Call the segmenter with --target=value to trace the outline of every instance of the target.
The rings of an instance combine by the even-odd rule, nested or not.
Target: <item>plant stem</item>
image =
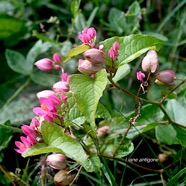
[[[178,88],[183,84],[186,82],[186,78],[184,78],[180,83],[171,90],[168,94],[164,96],[160,102],[160,104],[163,104],[168,96]]]
[[[118,150],[124,141],[128,133],[132,126],[131,122],[130,124],[122,138],[114,152],[113,151],[112,157],[116,157],[115,156]]]
[[[109,76],[108,78],[109,80],[112,84],[114,86],[118,89],[127,94],[136,99],[138,99],[138,97],[127,90],[121,87],[115,83],[112,79],[113,78]]]

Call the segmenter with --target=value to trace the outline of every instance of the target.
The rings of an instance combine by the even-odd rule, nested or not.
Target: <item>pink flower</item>
[[[142,64],[142,67],[143,71],[148,72],[150,71],[152,73],[156,72],[156,71],[158,68],[159,67],[158,56],[155,50],[149,50],[145,57],[143,58],[142,62],[141,66]]]
[[[170,70],[166,70],[159,72],[156,74],[156,78],[155,82],[159,84],[165,84],[170,85],[174,84],[174,80],[176,79],[176,75],[174,71]]]
[[[37,115],[42,117],[47,121],[53,121],[54,118],[58,118],[57,110],[56,106],[57,107],[60,103],[59,97],[58,99],[57,96],[50,96],[47,98],[39,98],[39,100],[41,107],[37,107],[33,108],[33,112]]]
[[[60,81],[56,83],[55,83],[52,88],[55,92],[68,92],[70,87],[69,88],[69,83],[68,83],[65,81]]]
[[[21,141],[22,142],[18,141],[15,141],[16,148],[17,147],[19,148],[14,150],[17,151],[15,152],[21,153],[25,152],[31,145],[31,144],[27,138],[22,136],[20,137]]]
[[[43,90],[45,91],[41,91],[37,93],[37,98],[45,97],[46,98],[52,95],[55,95],[55,92],[51,90]]]
[[[82,31],[83,32],[78,34],[78,38],[84,43],[91,43],[93,38],[96,36],[96,30],[95,29],[91,27],[92,28],[86,28]]]
[[[144,77],[145,79],[145,74],[143,72],[139,71],[138,73],[137,71],[137,78],[139,81],[143,81]]]
[[[104,126],[100,128],[97,130],[98,137],[102,137],[107,134],[110,133],[110,127],[108,126]]]
[[[41,70],[46,72],[50,72],[52,70],[53,66],[53,60],[52,62],[49,58],[45,58],[40,60],[36,62],[35,61],[35,65]]]
[[[38,119],[34,118],[33,117],[30,125],[30,127],[31,127],[35,129],[39,127],[40,125],[40,123]]]
[[[68,92],[70,88],[69,85],[69,81],[70,75],[67,73],[62,73],[61,76],[61,81],[55,83],[52,88],[55,92]]]
[[[35,129],[30,126],[26,125],[22,125],[21,128],[21,129],[25,135],[28,135],[35,132]]]
[[[118,41],[114,42],[113,46],[109,49],[108,54],[110,58],[115,59],[118,55],[118,51],[120,48],[120,46],[118,42],[116,42]]]
[[[120,48],[120,46],[118,42],[117,41],[115,42],[114,43],[112,47],[115,51],[118,51]]]
[[[109,57],[113,59],[117,56],[117,52],[112,48],[110,49],[109,49],[108,53]]]
[[[62,58],[61,57],[58,53],[54,53],[53,56],[54,63],[55,62],[59,63],[62,62]]]
[[[95,74],[97,72],[103,68],[101,65],[102,64],[94,64],[88,60],[85,60],[79,59],[78,68],[79,71],[84,74],[89,75]]]
[[[62,73],[61,77],[62,81],[68,82],[70,77],[71,76],[67,73]]]
[[[48,155],[46,161],[49,166],[54,169],[62,170],[62,169],[66,168],[66,157],[62,154],[50,154],[52,155]]]
[[[103,51],[98,49],[92,48],[90,49],[85,52],[83,53],[85,54],[83,54],[85,58],[91,62],[96,64],[99,63],[103,63],[104,61],[104,55]]]
[[[66,101],[68,97],[66,95],[62,94],[61,93],[60,98],[62,102],[66,102]]]

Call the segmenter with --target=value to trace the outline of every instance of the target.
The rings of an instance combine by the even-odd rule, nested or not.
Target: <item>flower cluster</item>
[[[53,58],[53,60],[52,60],[48,58],[44,58],[40,60],[38,60],[35,64],[37,67],[38,68],[43,71],[48,72],[50,72],[53,68],[59,70],[61,69],[61,66],[56,63],[61,63],[62,61],[62,59],[58,53],[54,53]]]
[[[148,81],[148,77],[149,78],[151,73],[154,73],[158,70],[159,66],[158,56],[155,50],[149,50],[146,55],[143,59],[141,65],[143,71],[148,73],[148,76],[146,81]],[[167,84],[165,85],[170,85],[174,84],[174,80],[176,79],[176,75],[174,71],[170,70],[163,70],[165,71],[158,72],[155,74],[156,78],[155,82],[162,85]],[[146,76],[143,72],[139,71],[138,73],[137,71],[137,79],[142,82],[142,85],[146,83],[145,82],[144,80]]]
[[[70,75],[66,73],[63,72],[63,68],[60,66],[58,64],[56,68],[56,63],[61,63],[62,59],[58,53],[53,54],[53,61],[47,58],[42,59],[36,62],[35,64],[40,70],[47,71],[52,70],[53,65],[56,69],[60,69],[62,70],[61,79],[60,81],[56,83],[52,86],[52,90],[44,90],[40,92],[37,93],[37,97],[41,106],[33,108],[33,112],[37,115],[32,120],[31,124],[29,125],[22,125],[21,129],[26,136],[26,137],[22,136],[20,137],[21,141],[17,141],[16,140],[15,145],[19,148],[15,150],[19,153],[22,153],[26,151],[29,147],[35,144],[40,141],[42,141],[42,137],[39,131],[39,129],[40,125],[43,120],[51,122],[56,122],[61,124],[63,121],[63,115],[61,114],[61,110],[65,112],[64,108],[62,108],[63,103],[64,104],[66,105],[67,97],[65,93],[69,91],[70,89],[69,85],[69,81]],[[60,115],[59,113],[60,110]]]
[[[93,41],[96,36],[96,30],[95,29],[91,27],[92,28],[85,28],[82,32],[78,34],[78,38],[84,43],[89,45],[93,47],[94,45],[94,41]]]
[[[20,143],[20,141],[16,141],[15,144],[18,149],[14,149],[19,153],[22,153],[27,150],[30,146],[36,144],[36,139],[39,133],[38,130],[38,126],[39,128],[40,124],[37,118],[33,118],[31,123],[30,126],[23,124],[21,128],[23,132],[26,136],[27,137],[22,136],[20,137],[21,141]]]
[[[81,32],[83,33],[79,34],[79,39],[84,43],[89,45],[90,47],[90,49],[83,53],[83,55],[85,59],[79,59],[78,64],[78,70],[82,73],[88,75],[89,75],[92,77],[94,77],[94,74],[100,70],[104,68],[103,67],[102,65],[104,61],[104,53],[102,50],[103,46],[100,46],[96,47],[94,42],[93,40],[96,35],[96,30],[93,28],[86,28]]]
[[[111,59],[116,59],[118,55],[118,51],[120,48],[120,46],[118,42],[116,42],[118,41],[114,42],[113,46],[109,49],[108,54],[109,55]]]

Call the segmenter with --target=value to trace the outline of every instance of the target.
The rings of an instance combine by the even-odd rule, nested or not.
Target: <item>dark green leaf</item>
[[[0,40],[3,40],[5,45],[8,46],[12,46],[18,43],[19,41],[23,36],[26,32],[25,22],[22,21],[14,17],[10,16],[9,15],[0,13]]]

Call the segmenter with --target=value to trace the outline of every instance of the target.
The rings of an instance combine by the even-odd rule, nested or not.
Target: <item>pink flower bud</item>
[[[158,56],[155,50],[149,50],[146,56],[143,58],[142,63],[142,67],[143,71],[147,72],[151,71],[149,72],[154,73],[158,68],[159,64],[158,60]]]
[[[78,34],[78,38],[84,43],[91,43],[93,38],[96,36],[96,30],[95,29],[91,27],[92,28],[86,28],[82,31],[83,32]]]
[[[83,54],[86,59],[93,63],[97,63],[95,64],[99,63],[103,63],[104,61],[104,56],[102,55],[104,55],[103,51],[98,49],[93,48],[91,49],[90,49],[85,52],[83,53],[85,54]]]
[[[145,79],[145,74],[143,72],[139,71],[138,73],[137,71],[137,78],[139,81],[143,81],[144,77]]]
[[[118,55],[118,51],[120,47],[119,43],[117,41],[115,42],[114,42],[113,46],[109,49],[108,54],[110,58],[115,59]]]
[[[43,90],[45,91],[41,91],[37,93],[37,98],[39,98],[43,97],[47,98],[52,95],[55,95],[55,92],[51,90]]]
[[[56,83],[55,83],[52,88],[55,92],[68,92],[69,90],[69,83],[64,81],[60,81]]]
[[[94,38],[96,35],[96,30],[92,27],[84,29],[84,32],[88,34],[91,38]]]
[[[79,62],[78,66],[78,70],[82,73],[88,75],[94,74],[103,68],[101,65],[102,64],[94,64],[88,60],[84,60],[80,59]]]
[[[116,51],[112,48],[110,49],[109,49],[108,53],[109,57],[113,59],[118,55],[117,51]]]
[[[53,56],[54,63],[55,62],[60,62],[58,63],[62,62],[62,59],[58,53],[54,53]]]
[[[52,155],[48,155],[46,161],[49,166],[54,169],[62,170],[62,169],[66,168],[66,157],[62,154],[50,154]]]
[[[107,135],[110,131],[110,127],[108,126],[104,126],[100,128],[97,130],[98,137],[103,137],[106,133]]]
[[[120,46],[118,42],[117,41],[115,42],[114,43],[112,47],[115,51],[119,50],[120,48]]]
[[[61,70],[62,69],[60,65],[54,65],[55,69],[57,70]]]
[[[41,70],[46,72],[50,72],[52,70],[53,66],[53,62],[48,58],[43,58],[45,59],[42,59],[36,62],[35,65]]]
[[[167,84],[169,85],[174,84],[174,81],[176,78],[175,72],[171,70],[167,70],[159,72],[156,74],[156,79],[158,79],[154,82],[161,84]]]
[[[55,174],[54,179],[54,184],[57,186],[66,186],[70,185],[73,180],[74,180],[75,176],[71,174],[70,175],[70,171],[62,170],[61,170]]]

